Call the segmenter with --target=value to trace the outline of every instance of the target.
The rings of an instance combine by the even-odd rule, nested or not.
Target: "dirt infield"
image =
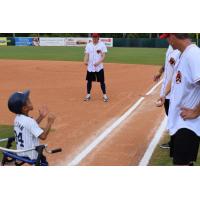
[[[38,106],[46,104],[49,108],[49,110],[56,114],[57,118],[53,127],[54,131],[50,134],[48,140],[44,143],[48,143],[50,147],[61,147],[64,151],[60,154],[48,156],[51,165],[65,165],[106,127],[127,110],[140,96],[145,94],[153,85],[152,79],[153,75],[158,69],[154,66],[148,66],[125,64],[105,64],[105,71],[108,94],[110,100],[107,104],[103,102],[100,88],[98,83],[93,84],[91,102],[84,102],[83,99],[86,93],[85,68],[80,62],[54,61],[36,61],[0,60],[1,71],[0,84],[0,107],[1,111],[0,124],[12,124],[14,117],[7,109],[7,101],[8,97],[12,92],[27,89],[31,89],[31,97],[35,110],[31,113],[35,118],[38,113]],[[156,93],[144,104],[144,108],[139,108],[137,118],[132,119],[123,126],[115,137],[111,135],[106,142],[102,143],[81,165],[136,165],[138,161],[141,157],[148,143],[153,136],[154,131],[161,119],[163,114],[160,114],[160,109],[155,109],[152,100],[156,97],[158,93]],[[140,129],[136,130],[136,126],[130,126],[135,123]],[[126,134],[121,134],[125,131]],[[41,124],[44,126],[45,122]]]

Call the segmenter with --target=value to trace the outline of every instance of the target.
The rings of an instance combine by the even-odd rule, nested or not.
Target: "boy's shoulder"
[[[29,124],[34,122],[36,121],[32,118],[28,116],[22,115],[16,115],[15,120],[15,122],[20,122],[24,124]]]

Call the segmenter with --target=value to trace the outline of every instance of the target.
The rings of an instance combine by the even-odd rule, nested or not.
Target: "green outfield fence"
[[[114,38],[113,41],[113,46],[116,47],[143,47],[147,48],[145,47],[154,48],[164,48],[168,47],[168,45],[167,40],[163,40],[156,38],[151,39],[147,38]]]
[[[162,39],[156,38],[151,39],[147,38],[113,38],[113,46],[116,47],[134,47],[157,48],[166,48],[168,47],[168,43],[166,39],[160,40]],[[200,46],[200,40],[199,38],[198,42],[198,46]],[[197,41],[196,39],[193,39],[193,42],[196,43]]]
[[[151,38],[153,39],[147,38],[113,38],[113,47],[134,47],[155,48],[166,48],[168,47],[168,43],[167,40],[164,39],[162,40],[158,38]],[[10,37],[8,38],[7,39],[7,45],[10,46],[15,46],[15,38],[11,37]],[[194,41],[192,42],[197,43],[197,40],[195,39],[192,40]],[[200,38],[198,41],[198,45],[200,46]]]

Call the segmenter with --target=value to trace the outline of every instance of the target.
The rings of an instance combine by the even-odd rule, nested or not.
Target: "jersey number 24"
[[[20,146],[20,147],[24,147],[24,141],[22,137],[22,133],[21,132],[17,133],[18,132],[14,131],[16,140],[16,144],[18,144],[19,142]]]

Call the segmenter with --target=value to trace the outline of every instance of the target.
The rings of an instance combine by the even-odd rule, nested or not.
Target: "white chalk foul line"
[[[139,161],[139,166],[147,166],[149,163],[151,157],[155,149],[155,148],[160,140],[160,139],[163,134],[166,127],[167,121],[167,117],[165,117],[161,124],[160,125],[160,126],[154,136],[149,145],[140,162]]]
[[[117,119],[114,123],[101,133],[100,134],[97,138],[95,138],[93,142],[92,142],[76,156],[75,157],[73,160],[68,163],[68,166],[74,166],[79,164],[91,151],[107,137],[108,137],[109,134],[125,120],[126,120],[129,115],[139,106],[144,99],[144,97],[141,97],[138,101],[131,106],[121,117]],[[162,80],[159,82],[154,86],[145,94],[146,96],[150,94],[161,84]]]
[[[147,96],[151,94],[162,82],[164,80],[160,80],[157,84],[152,87],[146,94]]]

